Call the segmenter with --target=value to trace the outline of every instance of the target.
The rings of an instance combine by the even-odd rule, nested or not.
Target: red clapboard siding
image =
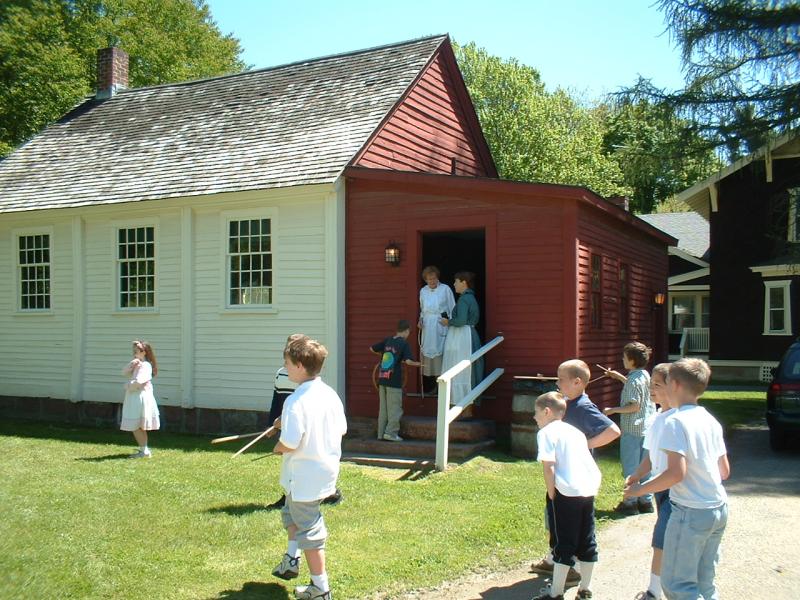
[[[482,155],[485,151],[485,141],[477,139],[468,116],[474,114],[471,105],[463,106],[469,101],[459,74],[452,71],[457,68],[446,49],[442,49],[433,59],[419,79],[394,111],[379,129],[353,164],[363,167],[450,174],[455,160],[455,173],[460,175],[479,176],[494,176],[493,166],[488,165]]]
[[[633,228],[620,229],[609,216],[599,216],[590,210],[581,209],[578,218],[578,281],[579,297],[578,315],[579,331],[579,357],[589,364],[593,377],[600,375],[599,364],[622,371],[622,349],[629,341],[641,341],[655,350],[648,368],[666,357],[665,326],[665,317],[662,309],[653,309],[653,298],[655,291],[665,291],[668,272],[668,258],[663,243]],[[592,329],[589,309],[590,301],[591,261],[592,253],[602,257],[602,316],[600,329]],[[622,384],[604,379],[593,384],[588,391],[593,401],[600,405],[618,404]],[[629,272],[629,330],[620,331],[620,299],[619,270],[622,263],[627,264]]]

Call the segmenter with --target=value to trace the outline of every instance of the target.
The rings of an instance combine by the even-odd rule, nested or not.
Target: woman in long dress
[[[459,297],[450,319],[441,318],[441,323],[448,326],[444,347],[442,371],[445,372],[460,361],[468,359],[471,354],[480,348],[481,344],[478,334],[475,328],[480,319],[480,310],[473,289],[475,277],[474,273],[464,271],[454,274],[454,288]],[[483,359],[481,358],[472,365],[472,369],[465,369],[452,380],[450,402],[453,406],[461,401],[483,377]]]
[[[125,397],[122,410],[120,429],[124,431],[131,431],[139,447],[139,451],[133,454],[130,458],[150,458],[152,454],[148,446],[148,431],[160,429],[160,417],[153,391],[152,379],[157,373],[157,366],[153,350],[148,342],[136,340],[133,344],[133,359],[123,370],[123,374],[127,379],[125,386]]]
[[[445,316],[449,316],[455,305],[455,300],[450,287],[439,282],[440,272],[436,266],[427,266],[422,272],[422,278],[427,284],[421,288],[419,295],[420,311],[419,326],[422,338],[420,350],[423,365],[422,376],[428,378],[426,390],[436,383],[430,382],[430,378],[438,377],[442,372],[442,358],[447,330],[447,326],[442,324],[440,320]]]

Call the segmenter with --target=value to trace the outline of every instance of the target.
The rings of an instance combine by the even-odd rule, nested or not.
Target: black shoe
[[[653,513],[655,509],[652,502],[645,502],[639,501],[637,504],[638,508],[638,512],[642,514],[649,513]]]
[[[343,500],[343,496],[340,490],[337,488],[334,493],[330,496],[322,500],[322,504],[326,504],[334,506],[339,505]]]
[[[624,516],[630,516],[637,515],[639,512],[636,502],[632,504],[628,503],[621,502],[614,508],[614,512],[615,512]]]
[[[273,503],[268,505],[267,508],[270,509],[275,510],[283,508],[285,504],[285,495],[282,495],[277,501]]]

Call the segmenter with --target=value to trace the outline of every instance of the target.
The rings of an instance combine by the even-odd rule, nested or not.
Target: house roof
[[[447,36],[437,36],[210,79],[126,90],[105,101],[89,99],[0,162],[0,212],[69,207],[333,182],[423,71]]]
[[[792,130],[769,142],[754,152],[732,163],[706,179],[675,195],[675,199],[686,203],[696,212],[708,220],[710,215],[712,195],[715,184],[757,160],[766,160],[771,173],[771,161],[776,160],[800,157],[800,130]]]
[[[676,213],[659,213],[639,215],[642,220],[678,239],[677,248],[694,257],[707,261],[710,256],[710,230],[709,223],[702,216],[695,212],[680,212]]]

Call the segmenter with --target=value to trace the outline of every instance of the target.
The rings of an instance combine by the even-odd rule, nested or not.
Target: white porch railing
[[[709,350],[709,328],[705,327],[693,327],[691,328],[683,328],[680,344],[680,352],[681,356],[685,356],[689,353],[707,353]]]
[[[496,368],[474,388],[457,404],[450,407],[451,384],[453,379],[465,369],[470,368],[475,361],[500,344],[504,341],[504,336],[498,336],[475,352],[467,359],[461,361],[452,367],[438,378],[438,401],[435,468],[440,471],[446,470],[448,461],[449,429],[450,423],[457,418],[466,407],[470,405],[505,372],[503,368]]]

